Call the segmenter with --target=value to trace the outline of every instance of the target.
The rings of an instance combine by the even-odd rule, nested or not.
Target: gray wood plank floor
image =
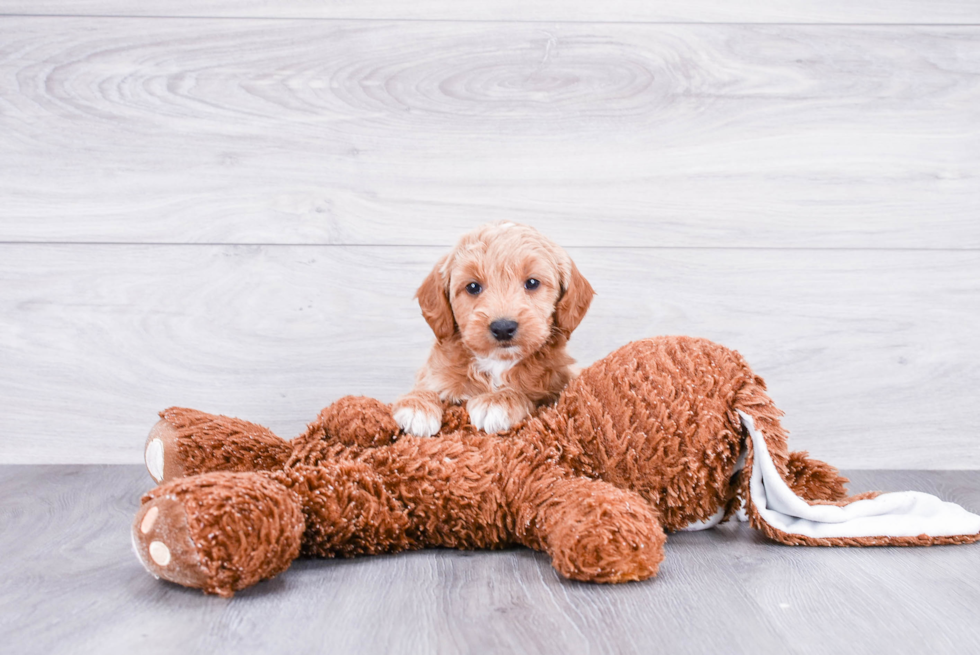
[[[152,485],[144,469],[136,466],[7,466],[0,467],[0,639],[3,652],[28,654],[95,653],[557,653],[807,653],[967,653],[980,651],[980,545],[918,549],[805,549],[773,545],[743,525],[727,525],[712,531],[671,535],[660,577],[641,583],[604,586],[567,582],[556,575],[543,555],[522,549],[491,553],[438,550],[351,560],[300,560],[286,573],[226,601],[153,579],[141,567],[130,550],[128,529],[140,495]],[[851,473],[853,489],[922,490],[980,511],[980,471],[861,471]]]

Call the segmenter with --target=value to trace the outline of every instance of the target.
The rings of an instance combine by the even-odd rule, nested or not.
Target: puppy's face
[[[540,349],[551,335],[553,310],[561,293],[558,269],[550,258],[532,248],[520,247],[515,251],[508,251],[493,241],[480,241],[458,252],[449,275],[450,303],[462,341],[475,355],[500,359],[520,359]]]
[[[464,236],[451,253],[441,260],[417,293],[424,315],[440,340],[456,334],[476,356],[507,360],[519,360],[538,350],[549,340],[554,330],[564,331],[568,335],[578,324],[591,302],[593,290],[563,250],[530,227],[507,223],[486,226]]]

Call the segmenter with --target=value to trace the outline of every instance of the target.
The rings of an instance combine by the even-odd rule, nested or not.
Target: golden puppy
[[[484,226],[464,236],[451,252],[438,262],[416,293],[423,315],[437,337],[425,366],[419,371],[414,389],[394,402],[393,417],[404,431],[419,436],[432,436],[442,425],[442,402],[465,403],[473,425],[487,432],[505,431],[528,415],[538,405],[553,402],[572,376],[570,365],[575,361],[566,353],[566,342],[588,309],[595,292],[564,250],[530,227],[509,222]]]

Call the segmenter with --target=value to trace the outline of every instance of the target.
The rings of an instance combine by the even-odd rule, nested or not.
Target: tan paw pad
[[[171,553],[168,547],[163,542],[155,541],[150,543],[148,550],[152,559],[157,565],[165,567],[171,562]]]
[[[143,534],[147,534],[152,528],[159,513],[159,507],[152,506],[145,514],[140,524],[140,530]]]

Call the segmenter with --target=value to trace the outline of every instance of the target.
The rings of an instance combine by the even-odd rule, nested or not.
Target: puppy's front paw
[[[404,432],[421,437],[430,437],[436,434],[441,428],[443,411],[438,401],[419,394],[410,393],[398,399],[394,404],[392,414],[395,421]]]
[[[505,397],[501,397],[497,394],[482,394],[468,400],[466,406],[473,426],[488,433],[502,432],[508,430],[515,424],[528,415],[528,410],[520,403],[516,403]]]

